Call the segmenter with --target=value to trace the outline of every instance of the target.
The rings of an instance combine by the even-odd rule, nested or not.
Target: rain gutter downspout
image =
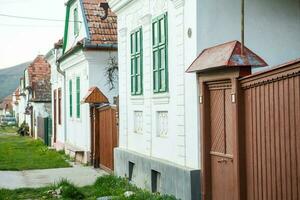
[[[64,101],[63,99],[64,113],[63,121],[64,127],[64,145],[66,144],[67,140],[67,135],[66,130],[67,132],[67,126],[66,121],[67,123],[66,116],[67,118],[66,105],[66,80],[65,82],[66,77],[65,73],[62,69],[61,71],[60,64],[60,62],[58,58],[58,49],[56,49],[56,66],[57,72],[63,76],[63,86],[64,90],[63,95]]]

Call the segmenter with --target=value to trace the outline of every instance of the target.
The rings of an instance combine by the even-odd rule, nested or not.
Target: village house
[[[200,114],[200,88],[196,73],[185,73],[190,65],[204,49],[228,42],[215,52],[233,52],[241,48],[241,44],[234,40],[241,40],[241,5],[239,1],[229,1],[223,2],[212,0],[191,1],[177,0],[109,0],[109,5],[118,16],[118,37],[120,110],[119,147],[115,149],[115,171],[117,175],[127,177],[134,183],[141,187],[157,192],[172,194],[183,200],[200,199],[200,175],[203,164],[201,160],[202,143],[207,144],[201,137]],[[266,0],[260,1],[247,1],[245,8],[245,31],[246,45],[253,51],[248,55],[259,55],[271,66],[277,65],[299,57],[300,44],[299,36],[300,32],[299,19],[300,9],[298,0],[280,1],[270,4]],[[232,191],[219,190],[223,199],[228,198],[224,195]],[[255,63],[250,63],[254,70],[258,70]],[[201,195],[205,198],[204,189]]]
[[[40,118],[43,119],[51,116],[51,94],[50,75],[51,71],[49,63],[45,59],[43,55],[38,55],[34,60],[25,70],[24,75],[24,84],[25,102],[27,103],[25,109],[25,121],[28,125],[30,129],[30,135],[35,138],[44,137],[44,132],[38,134],[39,123],[38,122]]]
[[[3,99],[1,103],[0,101],[0,115],[3,116],[8,115],[12,115],[13,113],[13,97],[14,96],[10,95],[4,98]]]
[[[22,123],[26,121],[25,109],[26,109],[27,104],[27,100],[25,92],[25,87],[24,76],[20,78],[19,83],[19,91],[20,95],[19,93],[18,108],[18,124],[20,127]]]
[[[17,125],[19,121],[19,109],[20,93],[20,89],[18,88],[13,92],[12,97],[12,105],[13,115],[16,119]]]
[[[106,1],[102,0],[96,0],[92,1],[86,0],[69,0],[66,4],[66,11],[65,34],[63,39],[62,54],[57,61],[57,69],[53,75],[58,77],[57,84],[53,86],[55,95],[53,101],[58,103],[61,95],[62,101],[65,101],[61,105],[61,114],[58,115],[59,111],[56,111],[56,119],[54,125],[58,138],[64,142],[63,146],[68,154],[85,163],[90,162],[91,146],[91,128],[90,105],[84,101],[84,97],[89,94],[89,90],[93,88],[106,99],[108,104],[113,105],[115,97],[118,97],[118,90],[117,69],[114,67],[117,59],[117,33],[116,16],[108,9]],[[59,127],[59,118],[65,128]],[[52,78],[54,83],[56,78]]]
[[[55,43],[53,48],[46,54],[45,58],[51,67],[51,90],[52,120],[52,146],[58,150],[64,150],[65,139],[66,129],[65,131],[66,125],[65,127],[66,122],[65,101],[65,84],[64,73],[59,70],[57,63],[57,59],[62,55],[62,51],[63,41],[62,39]]]

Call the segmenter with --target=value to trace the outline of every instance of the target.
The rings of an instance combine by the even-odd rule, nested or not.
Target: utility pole
[[[244,42],[245,38],[244,39],[245,35],[244,31],[245,23],[245,0],[241,0],[241,45],[242,43],[241,50],[241,55],[244,55],[244,50],[245,40]]]

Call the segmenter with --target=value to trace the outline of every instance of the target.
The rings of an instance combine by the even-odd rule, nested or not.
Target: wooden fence
[[[247,199],[252,200],[277,200],[300,199],[300,72],[300,63],[282,67],[263,73],[251,76],[241,80],[241,86],[243,91],[245,118],[245,141],[246,169],[245,167],[246,177]]]

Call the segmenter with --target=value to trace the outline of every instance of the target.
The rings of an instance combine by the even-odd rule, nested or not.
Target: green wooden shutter
[[[72,106],[73,102],[72,89],[72,80],[69,80],[69,113],[71,118],[73,115],[73,104]]]
[[[80,77],[77,77],[76,80],[76,114],[77,118],[80,118]]]
[[[152,23],[152,30],[153,60],[153,89],[155,93],[164,92],[168,91],[168,50],[167,46],[168,42],[167,19],[167,14],[164,14],[154,19]]]
[[[131,94],[134,95],[139,95],[143,94],[143,62],[142,57],[143,59],[142,33],[142,29],[140,28],[131,33],[130,37],[131,47]]]

